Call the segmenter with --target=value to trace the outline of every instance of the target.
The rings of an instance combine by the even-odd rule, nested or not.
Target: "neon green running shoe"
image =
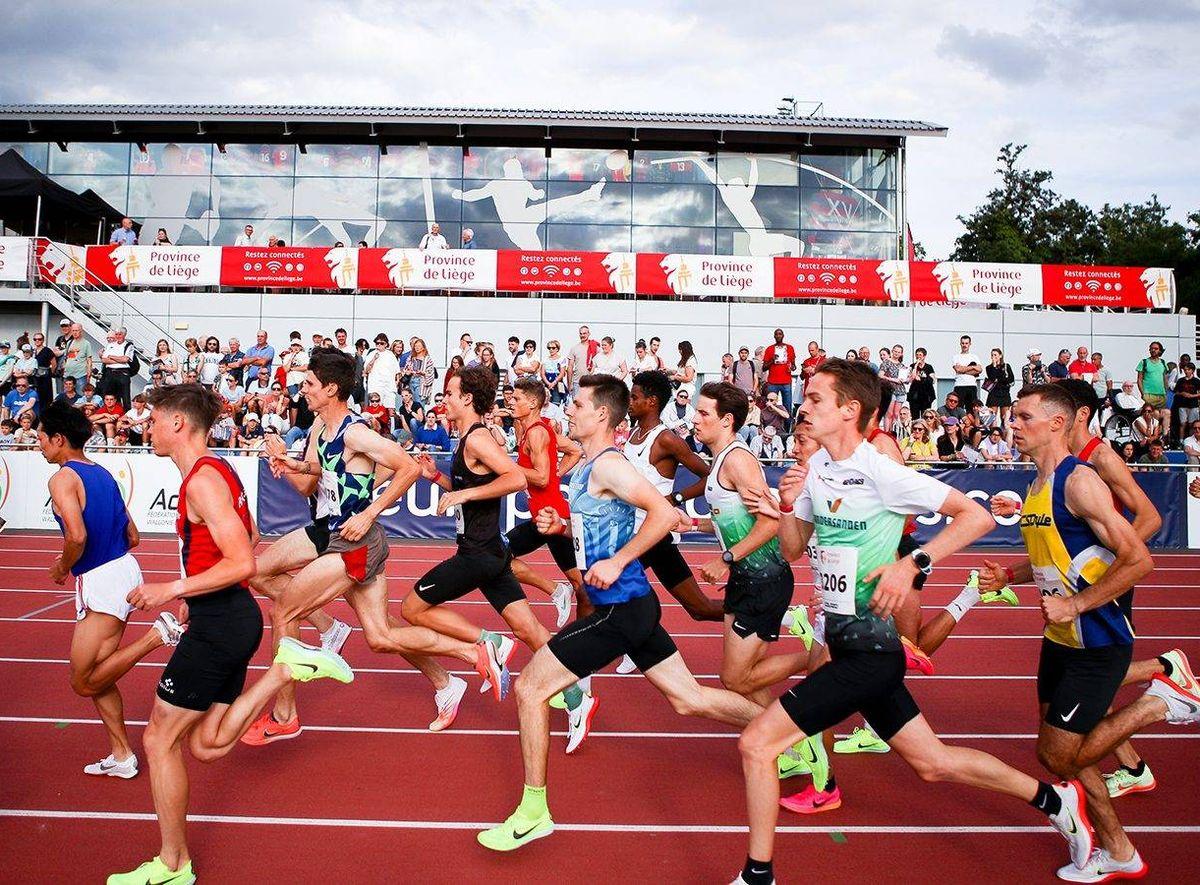
[[[800,754],[809,767],[814,788],[821,791],[825,790],[829,782],[830,770],[829,758],[822,741],[822,735],[818,734],[807,738],[798,744]]]
[[[992,591],[981,593],[979,601],[983,604],[989,604],[1002,602],[1010,606],[1015,607],[1019,605],[1019,600],[1015,592],[1007,585],[996,591]]]
[[[814,640],[813,629],[809,620],[807,607],[801,604],[789,607],[786,611],[780,625],[786,628],[791,635],[800,638],[806,649],[810,651]]]
[[[134,870],[124,873],[111,874],[107,879],[107,885],[191,885],[197,881],[190,861],[177,871],[170,870],[157,856],[151,860],[142,864]]]
[[[780,780],[800,775],[809,774],[811,770],[809,764],[803,757],[800,750],[804,742],[800,742],[779,755],[777,759],[778,776]]]
[[[1109,796],[1114,799],[1129,794],[1147,792],[1154,790],[1156,786],[1156,781],[1148,766],[1143,765],[1143,773],[1139,776],[1134,774],[1125,767],[1121,767],[1112,773],[1104,776]]]
[[[553,709],[563,710],[567,709],[566,702],[563,693],[559,692],[548,701],[548,706]]]
[[[290,637],[283,637],[273,662],[287,665],[295,681],[306,682],[321,678],[330,678],[343,683],[351,683],[354,678],[354,673],[342,657],[334,652],[302,643]]]
[[[834,742],[834,753],[841,754],[872,753],[881,754],[890,752],[890,746],[869,729],[857,726],[847,738]]]
[[[554,823],[548,811],[535,821],[531,821],[514,812],[502,825],[478,833],[477,840],[483,846],[495,851],[506,852],[515,850],[537,839],[550,835],[554,830]]]

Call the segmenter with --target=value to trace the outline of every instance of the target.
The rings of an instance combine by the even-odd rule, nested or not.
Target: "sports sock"
[[[826,780],[826,783],[821,792],[829,793],[836,789],[836,783],[835,778],[831,772]]]
[[[546,787],[539,788],[525,785],[521,802],[516,810],[519,815],[528,820],[534,821],[548,813],[546,798]]]
[[[589,675],[579,680],[577,684],[581,691],[588,694],[591,694],[591,676]]]
[[[500,647],[502,638],[500,634],[485,630],[481,630],[480,642],[488,641],[498,648]]]
[[[825,638],[825,613],[821,609],[813,618],[812,622],[814,642],[822,645],[826,645]]]
[[[1037,792],[1029,804],[1036,809],[1049,816],[1059,813],[1062,808],[1062,802],[1060,797],[1050,784],[1039,781]]]
[[[750,885],[770,885],[774,880],[772,861],[758,861],[747,855],[746,863],[741,874],[742,880]]]
[[[566,706],[568,710],[574,710],[582,703],[583,691],[578,683],[577,683],[563,690],[563,695]]]
[[[968,584],[949,605],[945,606],[945,611],[958,623],[967,611],[980,601],[980,591],[978,587]]]
[[[1123,765],[1122,767],[1132,775],[1135,777],[1140,777],[1144,775],[1146,770],[1146,766],[1144,760],[1139,760],[1138,764],[1134,766]]]
[[[1170,660],[1164,656],[1158,656],[1157,659],[1164,669],[1164,675],[1168,678],[1172,677],[1174,668]]]

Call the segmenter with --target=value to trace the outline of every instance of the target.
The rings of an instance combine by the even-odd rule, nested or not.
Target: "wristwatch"
[[[684,503],[684,497],[682,493],[677,490],[670,495],[670,499],[673,504],[677,506],[682,506]]]
[[[932,559],[923,549],[919,548],[911,552],[911,558],[913,562],[920,571],[927,576],[932,573]]]
[[[722,560],[725,564],[730,565],[735,562],[734,554],[729,550],[727,550],[722,553]]]

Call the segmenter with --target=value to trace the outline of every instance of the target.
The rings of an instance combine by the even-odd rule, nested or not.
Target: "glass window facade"
[[[890,258],[898,253],[897,153],[879,148],[814,148],[795,153],[763,153],[645,150],[561,148],[527,148],[390,145],[383,154],[378,145],[309,145],[302,154],[295,144],[236,144],[180,143],[137,145],[115,143],[71,144],[66,152],[43,142],[0,144],[0,150],[15,149],[34,166],[73,191],[91,189],[150,229],[164,228],[172,242],[228,244],[251,222],[262,243],[272,234],[295,246],[366,242],[382,246],[415,246],[432,220],[453,245],[470,226],[481,248],[563,249]]]

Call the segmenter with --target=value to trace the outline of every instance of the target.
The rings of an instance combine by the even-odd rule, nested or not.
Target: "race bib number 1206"
[[[858,562],[858,549],[851,547],[843,547],[818,546],[814,574],[819,583],[825,612],[849,616],[856,616],[855,594]]]

